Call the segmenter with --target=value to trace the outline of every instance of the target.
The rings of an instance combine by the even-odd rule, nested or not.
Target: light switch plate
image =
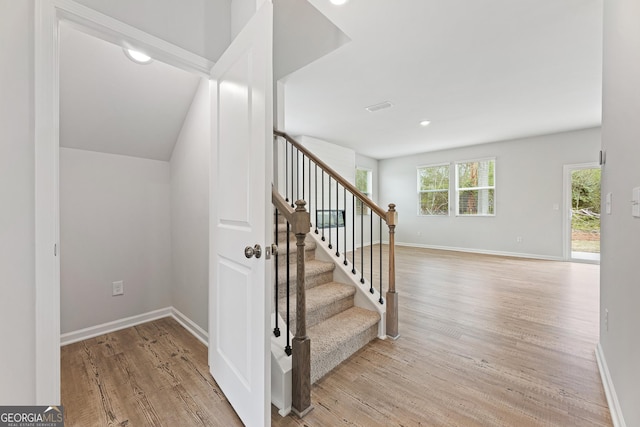
[[[637,187],[632,189],[632,215],[635,217],[640,217],[640,187]]]
[[[124,293],[124,288],[123,281],[115,281],[117,282],[112,282],[112,296],[116,296],[125,294]]]

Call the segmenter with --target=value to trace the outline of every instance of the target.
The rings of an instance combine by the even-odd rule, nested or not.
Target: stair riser
[[[307,276],[305,284],[305,288],[309,289],[319,285],[331,282],[333,279],[333,271],[328,271],[315,275],[311,276]],[[286,296],[286,281],[281,278],[278,288],[278,298],[282,298]],[[296,280],[294,276],[290,281],[290,294],[295,294],[296,290]]]
[[[313,384],[336,367],[343,361],[347,359],[357,351],[371,341],[377,337],[378,328],[378,324],[376,323],[364,331],[358,334],[349,340],[347,344],[334,350],[321,360],[319,360],[317,353],[312,350],[311,355],[311,383]]]
[[[333,316],[354,306],[354,297],[352,295],[334,302],[327,306],[321,307],[316,310],[311,311],[307,311],[307,329]],[[295,307],[292,307],[290,314],[290,327],[291,333],[295,335],[296,327],[296,314]],[[286,312],[283,306],[280,306],[279,309],[283,319],[286,319]]]
[[[315,259],[315,247],[309,246],[305,246],[305,261],[307,261]],[[289,259],[289,264],[296,264],[297,260],[297,249],[294,244],[291,248]],[[279,268],[285,268],[287,259],[285,251],[281,254],[278,254],[278,264]]]

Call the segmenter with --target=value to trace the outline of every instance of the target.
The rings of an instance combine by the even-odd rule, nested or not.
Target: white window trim
[[[368,183],[369,189],[369,193],[363,193],[374,203],[373,194],[373,169],[368,167],[358,166],[356,164],[356,179],[357,177],[357,171],[360,170],[368,172],[369,176]],[[371,215],[371,208],[364,206],[365,211],[369,213],[362,214],[356,212],[356,215],[362,215],[367,216]]]
[[[497,162],[496,157],[486,157],[484,158],[479,158],[457,161],[454,162],[454,169],[453,171],[454,175],[455,208],[455,217],[495,217],[497,213],[497,194],[496,190],[497,176]],[[462,189],[465,191],[470,191],[488,189],[493,189],[494,193],[493,214],[463,214],[459,213],[459,197],[460,189],[458,185],[459,176],[458,175],[458,164],[477,162],[491,161],[492,159],[494,162],[494,186],[489,186],[469,187]]]
[[[420,165],[416,167],[416,174],[417,202],[417,216],[420,217],[436,218],[439,217],[451,217],[451,208],[452,204],[451,197],[452,167],[451,169],[452,162],[443,162],[443,163]],[[422,169],[435,167],[439,167],[442,166],[449,166],[449,185],[447,189],[437,190],[421,190],[420,185],[419,170]],[[448,196],[448,209],[446,215],[424,214],[421,213],[420,198],[420,194],[424,193],[437,192],[443,192],[446,191]]]

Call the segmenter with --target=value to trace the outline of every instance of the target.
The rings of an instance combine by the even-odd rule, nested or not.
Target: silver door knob
[[[260,245],[256,244],[253,248],[249,246],[245,247],[244,252],[246,258],[250,258],[254,256],[257,258],[260,258],[262,254],[262,249]]]

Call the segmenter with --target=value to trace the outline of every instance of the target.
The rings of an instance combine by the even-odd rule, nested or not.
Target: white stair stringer
[[[380,318],[377,337],[380,339],[386,339],[386,328],[385,324],[386,316],[386,300],[383,296],[384,305],[379,303],[380,295],[379,291],[374,288],[374,294],[369,292],[370,287],[370,283],[366,278],[364,284],[360,283],[359,279],[359,275],[352,274],[353,265],[349,260],[345,266],[342,258],[336,257],[334,252],[329,249],[319,236],[312,232],[308,234],[316,241],[315,259],[322,261],[334,263],[336,267],[333,272],[334,281],[339,282],[353,286],[356,290],[354,297],[354,306],[378,312]]]
[[[280,314],[272,312],[271,322],[271,403],[279,409],[278,413],[283,417],[287,416],[291,412],[292,398],[292,359],[284,351],[286,344],[286,328],[281,327],[285,324]],[[275,316],[278,316],[278,322],[281,332],[280,337],[275,337],[273,333],[275,326]],[[289,342],[294,338],[290,333]]]

